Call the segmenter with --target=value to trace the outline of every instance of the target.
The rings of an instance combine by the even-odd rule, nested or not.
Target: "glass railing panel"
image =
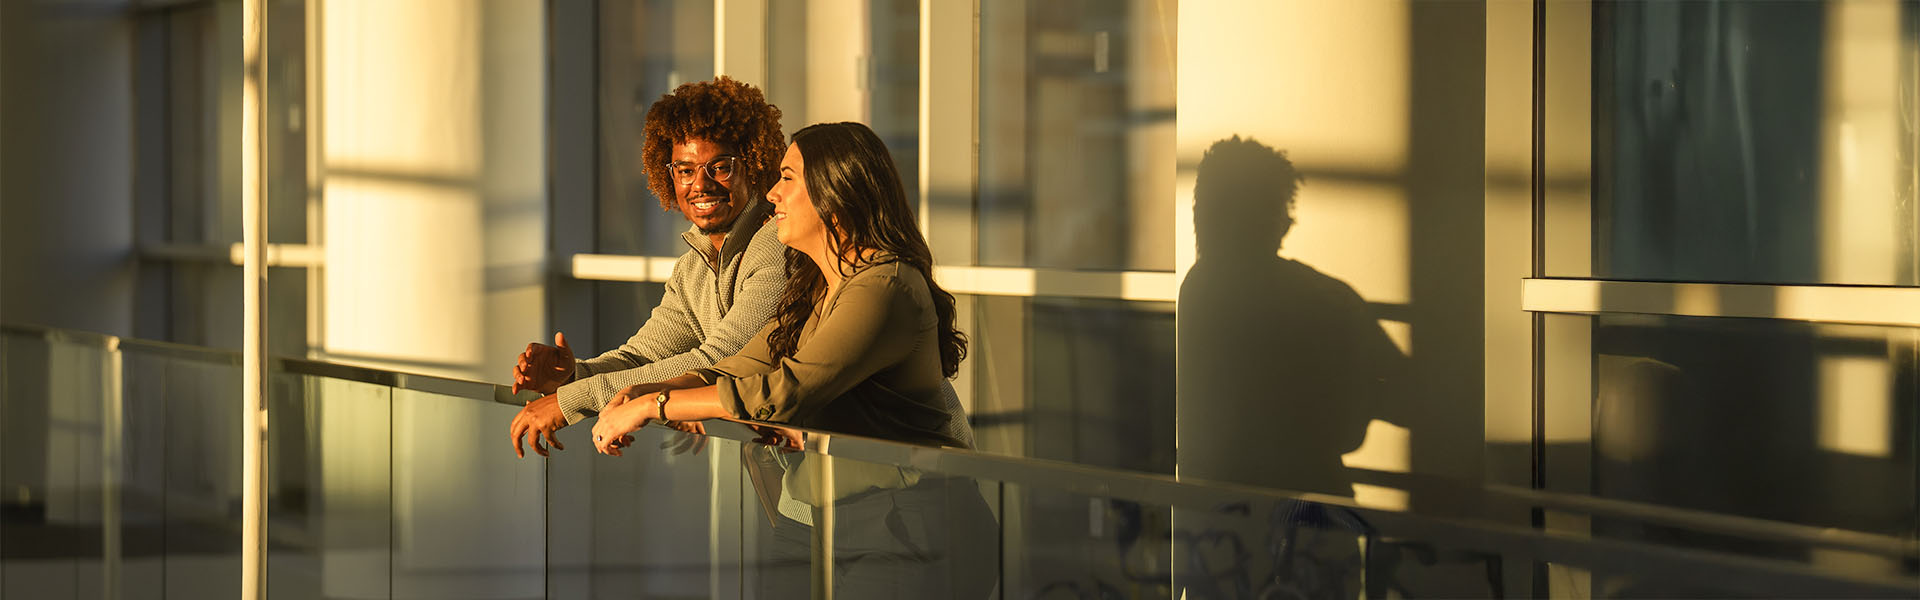
[[[754,514],[743,511],[738,483],[741,443],[727,438],[690,436],[658,427],[637,431],[634,445],[618,458],[596,454],[590,438],[591,420],[560,432],[565,449],[551,458],[550,597],[607,598],[650,597],[734,597],[740,588],[741,525]]]
[[[660,427],[643,428],[624,458],[561,453],[591,476],[592,510],[566,522],[581,535],[552,537],[554,548],[587,547],[586,572],[567,588],[582,597],[615,597],[633,594],[717,597],[795,597],[815,594],[815,586],[832,585],[836,598],[897,597],[1391,597],[1497,597],[1538,594],[1554,597],[1729,596],[1910,596],[1919,591],[1913,540],[1797,529],[1792,525],[1530,490],[1438,489],[1439,482],[1374,478],[1381,489],[1395,487],[1413,501],[1363,505],[1348,499],[1245,487],[836,436],[813,435],[805,452],[784,452],[754,443],[735,425],[716,424],[702,454],[675,454],[682,436]],[[1796,557],[1765,557],[1611,535],[1621,522],[1703,531],[1738,544],[1798,545]],[[1809,558],[1838,552],[1908,565],[1903,570],[1867,572]],[[1528,514],[1542,512],[1546,530],[1530,526]],[[1448,506],[1449,514],[1417,506]]]
[[[122,351],[120,358],[118,415],[113,415],[114,405],[109,405],[106,431],[119,430],[117,438],[111,438],[108,454],[117,456],[118,471],[106,472],[117,492],[111,496],[115,504],[104,511],[104,515],[116,515],[118,540],[102,553],[109,561],[118,559],[117,575],[107,575],[103,579],[118,586],[119,598],[158,599],[164,597],[166,574],[166,534],[167,432],[164,426],[169,402],[165,390],[175,357],[138,351]]]
[[[102,463],[105,440],[102,429],[107,397],[107,372],[113,366],[105,349],[58,339],[8,335],[7,340],[6,422],[13,428],[5,438],[4,490],[8,522],[4,570],[4,595],[11,597],[62,597],[103,595],[104,555],[109,538],[103,512],[107,488]]]
[[[568,448],[551,460],[510,456],[499,435],[518,409],[499,386],[284,359],[270,379],[268,585],[274,598],[791,597],[831,584],[839,597],[1497,597],[1511,595],[1606,598],[1660,596],[1909,597],[1920,595],[1920,541],[1911,531],[1806,522],[1597,495],[1473,485],[1408,474],[1357,471],[1382,496],[1351,499],[964,451],[813,433],[801,453],[770,449],[739,425],[713,422],[708,437],[691,438],[657,426],[642,429],[624,458],[593,454],[588,421],[560,433]],[[0,340],[6,519],[0,522],[0,590],[8,598],[190,598],[230,596],[239,579],[239,363],[230,353],[69,333],[8,329]]]
[[[717,523],[732,524],[739,529],[739,544],[729,549],[722,538],[725,532],[715,530],[715,545],[738,565],[736,586],[714,590],[717,594],[734,594],[742,598],[775,598],[808,596],[812,588],[813,574],[818,571],[808,530],[792,521],[795,506],[789,505],[784,515],[778,491],[784,470],[779,463],[781,451],[762,444],[729,440],[725,443],[714,443],[717,466],[734,465],[729,495],[718,499],[733,514],[717,519]],[[709,431],[732,426],[708,423]],[[673,435],[651,432],[650,436],[670,439]]]
[[[1550,591],[1554,597],[1624,597],[1637,591],[1694,595],[1911,596],[1920,592],[1920,554],[1911,538],[1829,530],[1568,495],[1488,488],[1442,489],[1443,482],[1407,481],[1400,491],[1414,499],[1409,502],[1361,504],[1349,499],[1098,469],[1046,461],[1014,459],[832,436],[838,473],[854,464],[911,465],[921,478],[962,477],[980,481],[984,490],[1002,484],[1003,569],[1007,595],[1024,597],[1064,589],[1097,590],[1126,582],[1100,581],[1059,584],[1028,574],[1047,570],[1083,578],[1121,563],[1104,531],[1133,531],[1134,539],[1158,539],[1171,555],[1163,572],[1132,567],[1132,580],[1165,578],[1175,597],[1249,597],[1263,594],[1329,596],[1396,593],[1407,596],[1480,597]],[[1737,545],[1795,545],[1799,552],[1763,557],[1612,534],[1601,522],[1651,524],[1709,533]],[[1874,570],[1848,567],[1862,562],[1824,559],[1840,555],[1904,566]],[[1546,530],[1532,527],[1525,517],[1536,511],[1543,514]],[[1172,516],[1151,527],[1108,523],[1150,522],[1166,513]],[[1116,506],[1143,516],[1116,520]],[[1421,507],[1448,506],[1447,512]]]
[[[7,476],[10,456],[14,455],[11,444],[6,441],[12,435],[0,435],[0,596],[4,596],[8,588],[6,574],[7,566],[11,558],[10,552],[15,542],[12,536],[11,522],[16,518],[16,506],[5,497],[12,490],[11,479]],[[12,422],[9,417],[11,402],[7,399],[12,397],[8,374],[14,352],[10,347],[13,339],[11,334],[0,331],[0,433],[10,433],[8,426]]]
[[[308,375],[275,373],[269,430],[272,459],[269,466],[269,596],[277,600],[311,598],[386,598],[391,596],[392,487],[392,389],[384,385]]]
[[[997,516],[1003,538],[1000,585],[1005,598],[1171,597],[1172,567],[1171,512],[1162,507],[1039,486],[1012,484],[993,485],[990,480],[980,488],[991,499],[997,488],[999,498]]]
[[[392,393],[392,595],[407,598],[530,598],[544,595],[546,466],[540,461],[519,460],[502,449],[503,433],[518,407],[492,402],[493,385],[459,383],[449,394],[397,387]]]
[[[782,480],[782,524],[795,532],[774,537],[776,556],[801,549],[800,542],[811,542],[816,557],[831,557],[831,584],[835,598],[986,598],[998,584],[1000,533],[997,520],[976,479],[898,465],[852,460],[798,452],[789,456]],[[808,529],[831,532],[831,539],[799,535]],[[794,510],[787,497],[802,505]]]
[[[1252,498],[1215,503],[1211,506],[1176,507],[1173,511],[1171,581],[1176,590],[1192,598],[1287,597],[1322,598],[1360,597],[1367,586],[1365,560],[1376,536],[1368,519],[1347,507],[1295,500]],[[1463,589],[1425,590],[1425,596],[1473,597],[1486,595],[1486,590]]]
[[[546,593],[548,598],[594,598],[593,563],[598,557],[592,545],[596,522],[591,518],[594,501],[595,468],[598,463],[590,439],[591,420],[583,422],[557,432],[557,437],[568,450],[549,449],[551,458],[545,459],[547,471],[546,511],[549,516],[546,526],[547,536]],[[533,449],[523,447],[527,461],[542,461]],[[508,448],[496,442],[495,451],[506,453]]]
[[[726,439],[692,451],[712,438],[695,438],[662,429],[641,435],[621,459],[595,454],[586,434],[567,451],[588,456],[591,467],[591,528],[586,543],[591,550],[591,597],[596,598],[629,598],[635,596],[678,598],[705,598],[710,590],[712,572],[728,561],[716,560],[715,518],[723,514],[737,522],[742,513],[724,509],[716,487],[716,465],[739,455],[739,444]],[[589,434],[590,421],[575,429]],[[558,492],[583,492],[579,490],[554,490]]]
[[[169,376],[165,379],[166,415],[158,425],[165,434],[165,594],[166,598],[229,597],[237,590],[241,570],[242,458],[240,367],[237,358],[228,353],[228,362],[214,362],[178,355],[167,358]]]

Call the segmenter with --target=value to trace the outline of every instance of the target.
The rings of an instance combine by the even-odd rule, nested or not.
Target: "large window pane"
[[[983,265],[1089,269],[1170,270],[1173,264],[1172,206],[1174,171],[1173,8],[1149,1],[1027,3],[989,0],[980,4],[979,51],[979,261]]]
[[[920,49],[919,2],[912,0],[796,0],[768,3],[766,82],[760,82],[770,101],[783,110],[782,126],[790,134],[810,124],[853,120],[867,124],[884,140],[899,170],[909,205],[918,207]]]
[[[597,252],[675,257],[689,249],[679,235],[689,224],[677,213],[663,212],[658,198],[649,191],[641,162],[645,114],[652,103],[681,84],[711,79],[714,75],[714,10],[710,4],[667,0],[649,0],[637,2],[599,2],[600,52],[599,93],[600,117],[600,201],[596,212]]]
[[[1594,277],[1627,279],[1898,285],[1920,285],[1916,212],[1916,126],[1914,100],[1920,81],[1915,73],[1916,9],[1911,2],[1870,1],[1599,3],[1595,14],[1593,66],[1594,196],[1593,211]]]
[[[1920,506],[1916,501],[1916,441],[1920,439],[1920,370],[1915,345],[1920,335],[1915,329],[1777,322],[1764,320],[1608,315],[1593,319],[1592,490],[1596,495],[1721,513],[1914,538]],[[1682,534],[1648,529],[1642,534],[1662,541]],[[1566,474],[1547,473],[1549,483],[1567,481]],[[1698,537],[1672,540],[1711,543]]]
[[[1173,317],[1171,304],[1071,298],[976,297],[976,328],[970,331],[969,360],[976,375],[974,417],[981,450],[1116,468],[1173,473],[1173,383],[1167,375],[1173,371]]]

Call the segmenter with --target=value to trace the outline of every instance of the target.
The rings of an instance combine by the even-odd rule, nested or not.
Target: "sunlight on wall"
[[[1544,441],[1551,443],[1583,443],[1592,438],[1592,405],[1594,398],[1593,317],[1582,315],[1547,314],[1544,321],[1543,371],[1540,376],[1546,383],[1544,387],[1545,404],[1559,409],[1546,411]]]
[[[1820,447],[1831,451],[1873,458],[1885,458],[1891,455],[1892,445],[1890,422],[1892,418],[1892,371],[1886,359],[1879,357],[1853,356],[1828,356],[1819,361],[1818,442]]]
[[[1485,131],[1487,206],[1483,320],[1486,325],[1484,428],[1487,442],[1512,447],[1531,440],[1531,378],[1512,376],[1531,369],[1531,319],[1519,318],[1521,296],[1513,281],[1531,275],[1531,197],[1532,5],[1509,2],[1486,5],[1487,25]],[[1518,468],[1497,469],[1491,480],[1518,481]]]
[[[391,5],[328,3],[322,9],[323,160],[328,173],[324,195],[327,269],[325,273],[326,351],[329,355],[439,363],[455,369],[479,362],[479,267],[478,263],[479,199],[473,183],[481,159],[479,65],[470,57],[480,41],[479,13],[463,1],[395,3]]]
[[[330,359],[467,379],[504,380],[516,351],[528,341],[545,338],[543,297],[545,237],[543,43],[542,7],[530,3],[438,0],[400,3],[327,3],[320,10],[320,118],[325,244],[323,355]]]
[[[1342,456],[1342,464],[1347,467],[1389,472],[1409,472],[1411,468],[1410,443],[1410,430],[1376,419],[1368,423],[1365,440],[1361,447]],[[1401,511],[1409,506],[1410,493],[1406,490],[1355,483],[1353,487],[1356,501],[1365,506]]]
[[[465,0],[425,0],[396,3],[327,3],[322,10],[324,140],[323,158],[330,169],[356,168],[446,178],[471,178],[478,171],[481,149],[478,122],[481,99],[479,66],[473,57],[480,44],[479,10]]]
[[[389,360],[413,363],[394,366],[405,371],[465,371],[482,360],[480,237],[480,206],[476,192],[460,187],[393,182],[330,176],[326,194],[326,262],[327,352],[348,359]]]
[[[1873,284],[1914,283],[1897,281],[1900,223],[1886,216],[1899,213],[1897,185],[1901,183],[1899,141],[1900,130],[1900,4],[1895,0],[1858,0],[1828,3],[1821,143],[1826,147],[1821,153],[1821,276],[1824,281]],[[1908,222],[1906,236],[1915,235]]]
[[[1179,79],[1177,132],[1179,165],[1174,202],[1175,270],[1179,279],[1194,262],[1192,211],[1194,172],[1208,145],[1237,134],[1285,151],[1307,178],[1298,200],[1299,224],[1283,243],[1284,254],[1346,281],[1370,301],[1407,302],[1406,191],[1397,183],[1358,183],[1401,177],[1407,161],[1409,123],[1409,10],[1406,2],[1329,3],[1235,3],[1194,1],[1181,4],[1177,56]],[[1377,241],[1363,246],[1354,240]]]
[[[782,118],[788,129],[797,129],[796,124],[847,121],[868,122],[868,97],[870,87],[866,73],[870,60],[870,45],[868,37],[868,9],[866,0],[813,0],[807,3],[807,31],[822,35],[807,35],[806,113],[803,119]],[[834,31],[839,35],[824,35]]]
[[[1410,8],[1406,2],[1322,3],[1261,3],[1189,1],[1180,5],[1176,57],[1178,74],[1176,139],[1178,170],[1174,177],[1173,232],[1176,280],[1183,280],[1196,259],[1193,213],[1196,170],[1206,150],[1215,142],[1238,135],[1284,151],[1306,178],[1296,198],[1295,223],[1277,252],[1347,283],[1369,302],[1411,303],[1409,208],[1405,182],[1410,140]],[[1350,466],[1399,471],[1411,468],[1409,430],[1376,420],[1368,425],[1363,446],[1343,460]],[[1405,506],[1405,495],[1356,485],[1362,502],[1383,506]],[[1385,328],[1404,353],[1412,345],[1409,327]]]
[[[1303,166],[1308,178],[1299,191],[1294,212],[1296,223],[1282,243],[1279,255],[1298,260],[1345,281],[1370,302],[1405,303],[1412,301],[1409,287],[1410,227],[1404,187],[1396,184],[1388,185],[1314,179],[1311,166]],[[1297,159],[1305,151],[1291,151],[1289,156]]]
[[[1592,137],[1594,131],[1592,81],[1593,27],[1591,2],[1547,2],[1540,8],[1546,21],[1544,86],[1549,99],[1543,108],[1540,125],[1547,143],[1542,150],[1545,186],[1541,239],[1544,252],[1543,272],[1549,277],[1588,277],[1593,274]]]

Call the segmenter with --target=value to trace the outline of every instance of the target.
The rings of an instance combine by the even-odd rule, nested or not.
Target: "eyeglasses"
[[[739,165],[740,158],[733,156],[722,156],[704,164],[700,164],[676,161],[668,163],[667,167],[674,180],[681,186],[692,186],[703,173],[717,182],[726,183],[731,179]]]

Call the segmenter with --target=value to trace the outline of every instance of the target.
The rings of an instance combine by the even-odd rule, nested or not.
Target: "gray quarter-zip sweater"
[[[785,286],[785,246],[778,241],[775,226],[766,221],[772,205],[757,197],[738,218],[733,231],[725,238],[716,259],[710,239],[693,228],[682,234],[691,249],[677,260],[661,301],[645,324],[620,347],[593,358],[576,360],[574,380],[558,389],[558,403],[569,425],[600,412],[612,397],[627,386],[661,381],[713,364],[738,352],[773,316],[776,303]]]

